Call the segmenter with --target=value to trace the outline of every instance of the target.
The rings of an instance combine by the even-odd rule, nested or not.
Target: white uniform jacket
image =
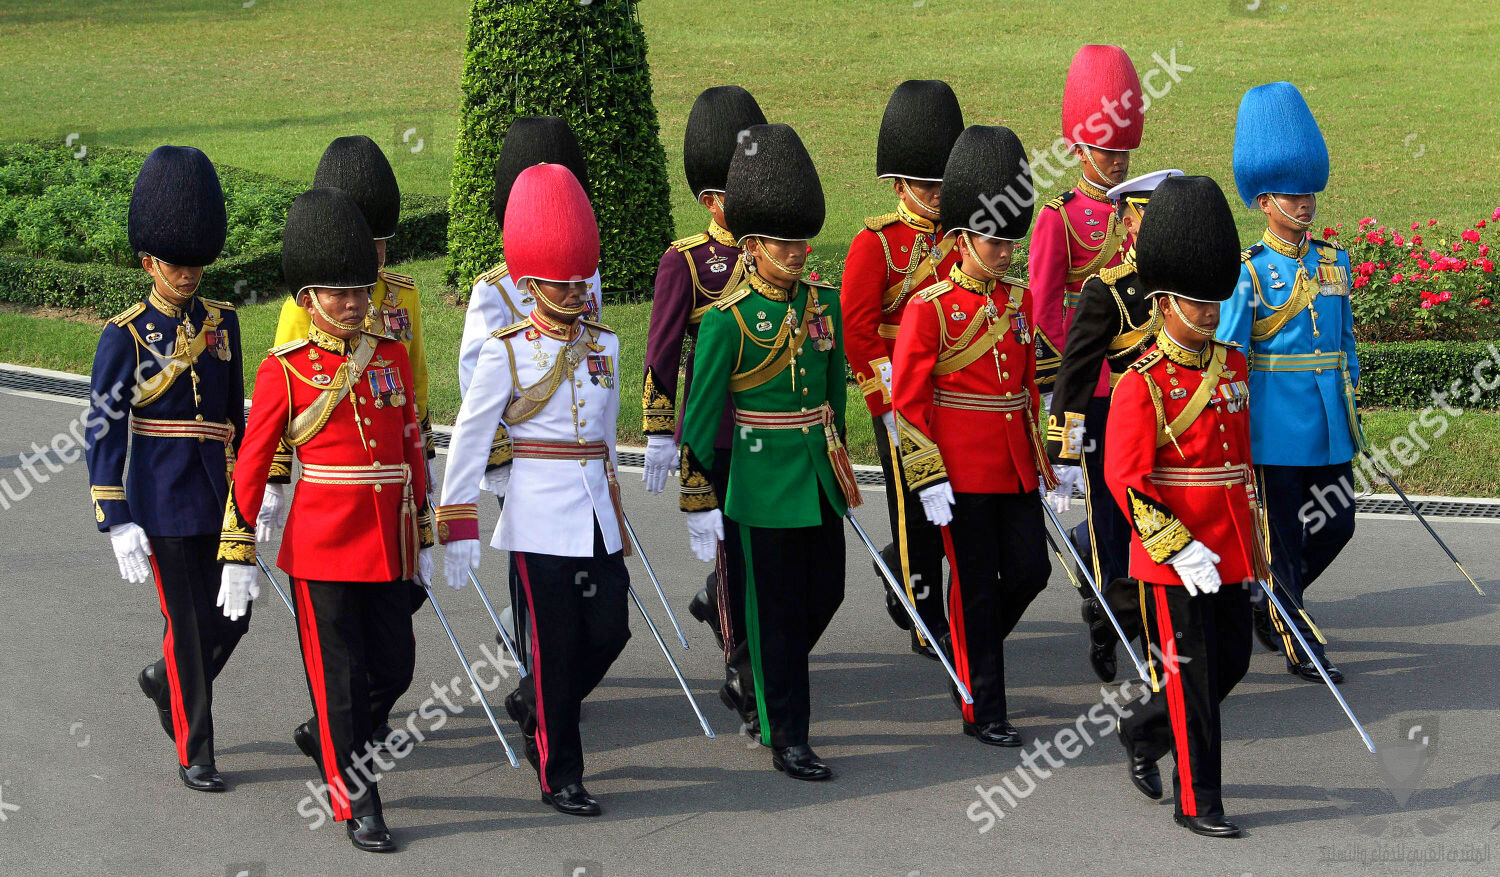
[[[439,542],[478,537],[477,500],[497,427],[507,427],[515,450],[500,523],[490,543],[497,549],[576,557],[592,557],[595,520],[610,554],[622,549],[621,528],[610,493],[616,462],[616,430],[619,407],[617,335],[592,320],[579,320],[568,343],[544,330],[533,316],[495,333],[482,344],[471,377],[472,392],[465,393],[450,444],[448,466],[437,516]],[[565,359],[570,352],[575,364],[568,370]]]
[[[478,277],[473,284],[467,310],[461,344],[459,364],[459,379],[461,394],[466,394],[482,348],[493,332],[525,319],[530,315],[535,303],[534,298],[529,292],[517,288],[504,262]],[[587,282],[593,313],[584,315],[596,320],[600,319],[602,299],[600,274],[596,271]]]

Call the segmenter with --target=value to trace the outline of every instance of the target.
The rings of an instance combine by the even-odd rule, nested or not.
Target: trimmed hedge
[[[136,264],[121,265],[103,262],[74,262],[6,253],[0,255],[0,300],[27,305],[91,310],[103,318],[115,314],[141,298],[149,287],[150,279]],[[205,272],[199,294],[237,302],[283,294],[279,243],[257,247],[217,261]],[[448,220],[445,200],[429,196],[403,195],[401,219],[396,237],[389,243],[388,262],[395,262],[438,255],[445,252]],[[282,213],[301,190],[297,184],[234,167],[218,166],[217,170],[227,190],[233,186],[276,192],[284,198]],[[117,159],[121,155],[132,156],[137,164],[144,161],[146,152],[110,147],[91,147],[91,154]]]
[[[1357,345],[1360,364],[1360,393],[1362,406],[1419,409],[1435,404],[1432,393],[1449,393],[1449,404],[1457,408],[1500,408],[1500,347],[1494,342],[1420,342],[1361,343]],[[1459,389],[1453,394],[1455,380]]]
[[[633,0],[475,0],[471,10],[462,83],[463,101],[451,186],[448,283],[462,289],[503,258],[498,219],[492,215],[493,173],[500,146],[513,118],[524,115],[564,116],[577,136],[588,167],[592,203],[600,226],[602,279],[605,290],[645,295],[652,291],[656,266],[674,235],[665,166],[646,55],[646,37],[635,15]]]

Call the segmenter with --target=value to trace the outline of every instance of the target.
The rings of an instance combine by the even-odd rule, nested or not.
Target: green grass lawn
[[[1255,84],[1286,78],[1302,87],[1329,141],[1333,170],[1320,225],[1372,215],[1392,224],[1433,217],[1450,227],[1489,215],[1498,197],[1489,180],[1500,158],[1500,117],[1475,106],[1496,88],[1490,36],[1496,19],[1483,4],[1434,0],[1419,8],[1378,0],[1272,0],[1251,11],[1244,2],[1176,0],[1126,6],[1089,0],[1049,0],[1020,8],[1000,0],[739,0],[732,9],[696,0],[643,0],[638,7],[647,37],[678,232],[697,231],[704,222],[681,177],[681,136],[693,97],[711,84],[738,83],[754,91],[770,119],[797,126],[818,165],[829,204],[825,232],[815,243],[820,258],[840,257],[865,216],[891,209],[891,191],[872,177],[875,140],[884,101],[902,78],[945,78],[956,88],[970,124],[1006,124],[1033,150],[1057,137],[1062,84],[1071,56],[1083,42],[1121,43],[1144,73],[1156,52],[1191,68],[1151,109],[1134,171],[1170,166],[1214,176],[1229,190],[1233,120],[1242,93]],[[199,0],[8,0],[0,9],[0,140],[44,138],[149,149],[163,143],[197,145],[219,162],[308,183],[324,146],[338,135],[366,133],[384,146],[405,190],[443,197],[448,192],[469,3],[453,0],[203,2]],[[1500,414],[1466,414],[1406,477],[1412,490],[1500,495],[1500,481],[1472,463],[1495,458]],[[441,284],[441,259],[392,266],[416,277],[422,290],[435,419],[449,423],[457,409],[456,358],[464,314]],[[98,325],[0,311],[0,359],[86,373]],[[605,317],[623,336],[621,439],[639,439],[639,378],[649,306],[611,303]],[[272,338],[278,301],[243,308],[247,356],[257,358]],[[849,443],[857,459],[873,458],[870,423],[852,394]],[[1404,429],[1408,414],[1376,411],[1369,418],[1372,441]],[[1238,211],[1242,236],[1259,236],[1258,214]]]

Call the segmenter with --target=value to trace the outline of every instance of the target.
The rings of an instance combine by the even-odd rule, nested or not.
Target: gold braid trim
[[[217,559],[221,563],[253,564],[256,559],[256,535],[254,527],[239,513],[232,491],[226,501],[226,507],[221,530],[221,539]]]
[[[486,466],[486,470],[511,463],[513,459],[513,444],[506,425],[502,423],[497,427]]]
[[[945,465],[937,445],[898,412],[896,418],[901,473],[907,489],[913,491],[948,479]]]
[[[664,435],[674,433],[676,426],[677,414],[674,399],[662,390],[657,380],[654,367],[647,367],[645,373],[642,402],[643,422],[643,432],[647,435]]]
[[[1164,506],[1152,498],[1131,488],[1127,489],[1131,509],[1132,525],[1151,559],[1158,564],[1166,564],[1193,541],[1193,537],[1183,523]]]
[[[719,502],[708,472],[685,442],[681,448],[680,471],[680,509],[684,512],[694,512],[705,511],[719,508]]]

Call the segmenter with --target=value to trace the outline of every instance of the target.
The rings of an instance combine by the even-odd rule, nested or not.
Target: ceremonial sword
[[[256,561],[265,577],[269,580],[273,587],[286,605],[289,611],[295,616],[296,612],[287,594],[283,591],[274,575],[270,571],[264,562],[257,554]]]
[[[1485,593],[1462,566],[1456,556],[1436,532],[1427,520],[1399,486],[1394,479],[1375,459],[1366,449],[1365,455],[1374,470],[1379,473],[1395,492],[1406,507],[1424,527],[1462,574],[1482,597]]]
[[[622,510],[619,511],[620,518],[640,560],[644,567],[654,587],[684,650],[689,648],[688,643],[669,604],[655,572],[632,526]]]
[[[933,647],[934,652],[957,689],[961,698],[965,704],[973,705],[972,696],[967,687],[959,678],[948,658],[905,593],[900,583],[853,514],[849,513],[845,516],[874,559],[874,563],[920,633]]]
[[[486,609],[497,629],[498,636],[517,667],[521,679],[526,677],[527,671],[518,654],[516,647],[496,614],[486,593],[476,576],[472,568],[467,569],[469,579],[477,590]]]
[[[430,584],[423,584],[429,600],[456,653],[471,684],[474,688],[476,698],[482,706],[485,713],[503,748],[512,767],[517,769],[519,765],[515,754],[500,728],[497,720],[458,642],[437,601]]]
[[[1051,506],[1043,498],[1042,507],[1056,529],[1061,540],[1068,548],[1085,580],[1089,585],[1100,604],[1102,610],[1111,623],[1134,665],[1141,680],[1146,681],[1150,679],[1147,669],[1135,652],[1130,641],[1083,560]],[[1055,554],[1059,554],[1055,543],[1051,534],[1047,533],[1047,538]]]
[[[690,703],[703,731],[708,738],[713,739],[715,735],[690,690],[675,661],[672,657],[670,651],[633,587],[627,583],[626,587],[632,599],[644,618],[663,654],[666,658],[679,684]]]

